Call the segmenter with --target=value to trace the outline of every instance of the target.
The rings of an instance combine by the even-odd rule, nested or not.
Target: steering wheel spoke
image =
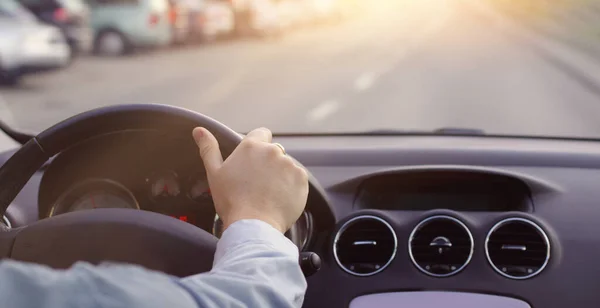
[[[66,268],[81,259],[96,264],[104,262],[135,263],[151,269],[182,277],[211,270],[217,240],[216,237],[193,226],[157,213],[127,209],[98,209],[93,211],[80,211],[60,215],[39,221],[20,230],[16,235],[9,258],[28,262],[41,263],[57,268]],[[0,249],[3,242],[0,237]]]

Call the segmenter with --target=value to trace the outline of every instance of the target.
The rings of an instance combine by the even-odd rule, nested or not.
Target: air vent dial
[[[412,232],[409,239],[409,255],[415,266],[422,272],[435,277],[445,277],[453,275],[462,270],[469,262],[473,253],[473,238],[467,226],[459,220],[450,216],[442,215],[430,217],[424,220],[417,225]]]

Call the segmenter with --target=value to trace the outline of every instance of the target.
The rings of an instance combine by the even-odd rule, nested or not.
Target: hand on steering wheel
[[[200,151],[200,155],[203,160],[217,213],[224,223],[224,228],[239,220],[246,219],[256,219],[264,221],[270,224],[281,232],[287,231],[302,213],[306,204],[309,189],[307,172],[296,164],[278,145],[272,143],[272,132],[265,128],[255,129],[247,135],[228,158],[224,161],[216,138],[207,130],[203,128],[197,128],[192,132]]]
[[[163,105],[123,105],[99,108],[72,117],[40,133],[20,148],[0,169],[0,217],[29,180],[49,158],[76,145],[104,135],[134,131],[149,131],[173,134],[188,134],[195,126],[194,135],[204,162],[217,211],[226,226],[240,219],[260,219],[283,231],[287,230],[300,215],[307,201],[307,192],[311,190],[314,200],[325,200],[324,193],[313,177],[308,177],[305,170],[275,144],[271,144],[271,132],[265,129],[254,130],[243,141],[240,135],[221,123],[204,115],[180,108]],[[158,213],[126,209],[98,209],[93,211],[78,211],[40,220],[26,226],[0,232],[0,257],[45,264],[58,268],[65,268],[80,260],[96,263],[107,261],[133,263],[181,277],[211,270],[217,238],[197,227]]]

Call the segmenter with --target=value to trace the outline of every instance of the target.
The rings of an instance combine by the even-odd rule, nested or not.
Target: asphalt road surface
[[[128,103],[162,103],[185,107],[207,114],[242,132],[264,125],[277,132],[337,132],[387,129],[428,130],[444,127],[478,128],[494,134],[600,137],[600,96],[543,57],[526,42],[507,32],[505,23],[473,8],[462,0],[387,1],[378,0],[355,16],[340,23],[300,29],[276,40],[249,39],[144,53],[117,59],[84,57],[65,70],[57,73],[29,77],[16,89],[0,88],[0,94],[19,127],[29,130],[41,130],[71,115],[99,106]]]

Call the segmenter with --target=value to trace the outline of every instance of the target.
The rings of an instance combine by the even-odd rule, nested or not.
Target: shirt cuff
[[[298,258],[299,254],[298,248],[294,243],[278,230],[269,224],[263,221],[255,219],[249,219],[236,221],[227,228],[222,235],[217,245],[213,264],[217,264],[221,258],[225,255],[228,250],[241,245],[261,244],[270,246],[275,250],[291,257]]]

